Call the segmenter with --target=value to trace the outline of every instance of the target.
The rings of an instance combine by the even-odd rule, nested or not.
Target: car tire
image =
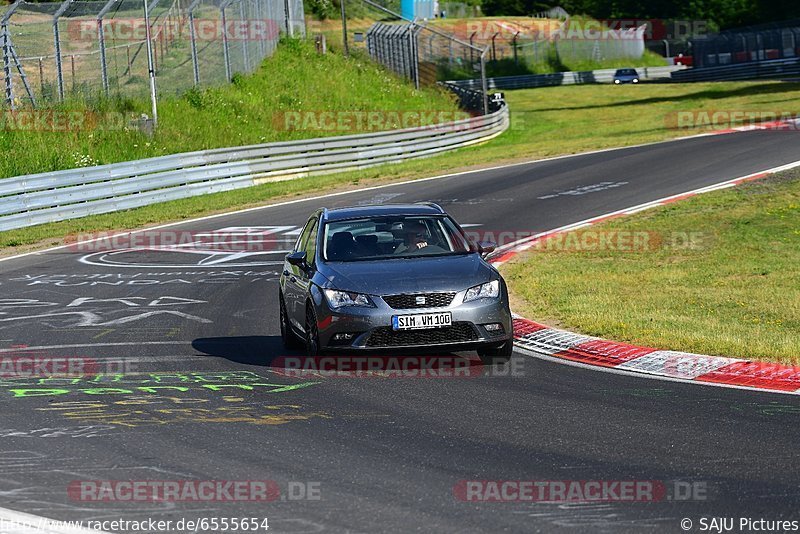
[[[499,347],[483,347],[478,349],[478,354],[483,364],[486,365],[503,364],[510,360],[513,350],[513,340],[509,340]]]
[[[312,304],[308,303],[306,307],[305,336],[305,345],[307,357],[315,357],[319,356],[322,352],[320,348],[317,318]]]
[[[296,349],[301,348],[302,344],[301,341],[293,331],[289,322],[284,299],[282,294],[279,293],[280,323],[280,329],[281,337],[284,348],[289,349]]]

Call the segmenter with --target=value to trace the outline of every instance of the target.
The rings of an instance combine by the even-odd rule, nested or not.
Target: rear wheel
[[[311,357],[315,357],[321,354],[319,340],[318,325],[315,312],[311,303],[308,303],[306,309],[305,334],[305,343],[307,356]]]
[[[296,349],[301,347],[300,339],[295,335],[291,327],[288,316],[284,299],[282,294],[279,294],[280,322],[280,331],[283,344],[286,349]]]
[[[483,347],[478,349],[478,354],[481,360],[484,365],[490,365],[506,363],[510,359],[513,352],[513,340],[509,340],[499,347]]]

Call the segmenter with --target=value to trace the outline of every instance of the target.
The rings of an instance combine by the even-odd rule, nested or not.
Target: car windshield
[[[329,222],[324,227],[323,258],[327,261],[352,261],[441,256],[470,253],[474,251],[454,222],[446,216],[380,216]]]
[[[623,75],[635,75],[637,74],[635,70],[633,69],[621,69],[617,70],[616,75],[620,76]]]

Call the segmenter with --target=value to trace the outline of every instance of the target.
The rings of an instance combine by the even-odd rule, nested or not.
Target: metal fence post
[[[518,65],[518,52],[517,47],[518,37],[520,33],[520,31],[516,32],[513,38],[513,51],[514,63]]]
[[[408,43],[408,68],[409,80],[413,81],[415,80],[414,65],[414,45],[413,41],[414,29],[416,18],[407,25]]]
[[[146,32],[146,48],[148,63],[148,72],[150,89],[152,120],[153,128],[157,127],[157,96],[155,70],[151,37],[150,18],[150,7],[148,4],[148,0],[144,0],[145,34]],[[154,0],[153,7],[159,1]]]
[[[483,109],[484,115],[489,115],[488,98],[488,86],[486,74],[486,62],[485,57],[489,50],[488,45],[481,54],[480,59],[481,80],[482,90]]]
[[[265,25],[265,30],[270,32],[270,28],[266,27],[262,12],[262,0],[255,0],[254,4],[255,6],[255,14],[257,21],[259,25]],[[264,58],[265,54],[265,49],[264,36],[258,40],[258,53],[259,57],[258,64]]]
[[[200,82],[199,73],[199,66],[196,42],[196,32],[194,15],[194,11],[200,3],[200,0],[192,0],[192,1],[188,8],[188,18],[190,38],[190,45],[193,70],[193,82],[195,87],[199,86]]]
[[[118,0],[108,0],[108,1],[99,12],[96,19],[98,30],[98,38],[100,55],[101,71],[101,77],[104,90],[106,95],[108,96],[110,87],[107,68],[107,63],[106,50],[104,36],[103,19],[113,6]]]
[[[349,50],[347,30],[347,24],[346,13],[345,0],[340,0],[341,11],[342,25],[343,49],[345,56],[349,56]]]
[[[225,10],[232,1],[233,0],[225,0],[220,5],[221,18],[223,30],[222,37],[223,35],[223,54],[226,76],[226,80],[229,81],[232,79],[232,72],[230,60],[229,44],[228,41],[226,27],[227,29],[227,22]]]
[[[56,71],[57,77],[58,97],[62,102],[64,98],[64,85],[60,40],[58,24],[59,19],[71,4],[72,0],[64,0],[54,15],[53,20],[53,31],[55,50]]]
[[[409,41],[411,60],[411,67],[412,77],[416,89],[420,89],[419,68],[419,61],[417,45],[416,17],[409,26]]]
[[[13,93],[12,64],[12,55],[13,53],[11,39],[11,35],[8,26],[9,20],[20,5],[22,0],[16,0],[7,10],[0,21],[0,39],[2,39],[3,65],[4,73],[5,99],[13,111],[15,107]]]
[[[3,67],[5,87],[5,100],[13,111],[15,107],[13,89],[11,58],[10,41],[10,36],[7,24],[3,24],[1,29],[2,33],[3,53]]]
[[[248,29],[248,35],[245,36],[245,39],[242,43],[242,51],[244,67],[245,72],[250,72],[250,65],[248,48],[249,36],[249,26]],[[240,19],[239,24],[247,23],[247,19],[245,18],[244,7],[244,0],[239,0],[239,15]]]
[[[290,4],[291,0],[284,0],[285,20],[286,30],[288,37],[293,37],[293,29],[291,21],[291,6]],[[344,5],[343,0],[341,5]]]

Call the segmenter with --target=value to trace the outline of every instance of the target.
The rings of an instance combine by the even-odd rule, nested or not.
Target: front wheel
[[[311,303],[307,304],[305,328],[305,343],[307,356],[311,357],[315,357],[319,356],[321,352],[320,348],[319,339],[318,325],[315,312]]]
[[[481,360],[484,365],[493,365],[506,363],[510,359],[513,352],[513,339],[511,339],[499,347],[483,347],[478,349],[478,354]]]
[[[296,349],[301,347],[300,341],[292,330],[289,320],[284,299],[282,293],[279,296],[280,320],[280,331],[283,344],[285,349]]]

